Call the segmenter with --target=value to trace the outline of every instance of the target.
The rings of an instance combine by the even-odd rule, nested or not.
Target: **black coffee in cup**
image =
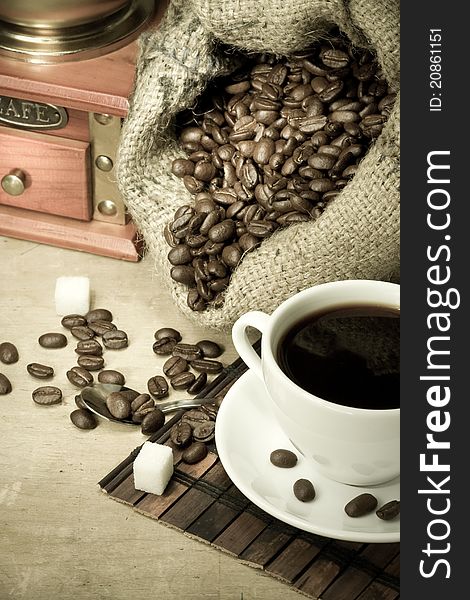
[[[277,350],[277,361],[284,373],[297,385],[315,396],[340,405],[377,410],[399,408],[400,346],[400,311],[384,306],[364,306],[350,305],[306,316],[294,324],[281,338]]]

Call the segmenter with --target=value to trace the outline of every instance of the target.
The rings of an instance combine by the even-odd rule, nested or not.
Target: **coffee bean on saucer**
[[[125,378],[123,374],[115,370],[105,370],[101,371],[98,375],[98,381],[101,383],[114,384],[123,386],[125,383]]]
[[[78,342],[76,347],[75,352],[80,355],[88,355],[101,356],[103,352],[103,349],[101,345],[98,341],[93,339],[87,340],[82,340]]]
[[[64,316],[61,321],[63,327],[70,330],[75,327],[82,326],[86,325],[87,321],[85,317],[81,315],[75,314],[70,314]]]
[[[60,403],[62,400],[62,392],[59,388],[52,386],[43,386],[36,389],[32,392],[32,398],[35,403],[41,405],[51,405]]]
[[[308,502],[314,499],[316,494],[313,484],[309,480],[305,479],[299,479],[294,483],[293,487],[293,491],[296,498],[302,502]]]
[[[81,326],[76,326],[71,329],[71,334],[77,339],[82,341],[91,339],[95,337],[95,332],[86,325],[79,325]]]
[[[354,518],[363,516],[375,510],[378,502],[376,497],[369,493],[364,493],[357,496],[351,500],[345,505],[344,509],[347,515]]]
[[[270,460],[272,464],[278,467],[285,468],[290,468],[294,467],[297,463],[297,456],[292,452],[288,450],[284,449],[277,449],[272,452],[270,456]]]
[[[12,386],[10,380],[2,373],[0,373],[0,395],[5,395],[11,392],[12,390]]]
[[[167,338],[173,339],[177,342],[181,341],[182,337],[180,332],[174,328],[164,327],[166,328],[161,328],[156,331],[154,335],[155,340],[159,340]]]
[[[67,379],[75,386],[81,388],[88,386],[92,384],[94,379],[92,374],[86,369],[80,366],[73,366],[70,370],[66,372]]]
[[[154,433],[160,429],[163,425],[165,421],[165,417],[163,412],[160,409],[156,408],[153,411],[145,415],[141,423],[141,430],[142,434],[147,435]]]
[[[92,412],[84,408],[80,408],[75,410],[70,414],[70,418],[72,422],[77,428],[85,430],[90,430],[96,428],[98,422],[95,416]]]
[[[182,457],[182,461],[188,464],[194,464],[201,461],[207,456],[208,450],[206,445],[202,442],[194,442],[183,452]]]
[[[147,383],[147,387],[150,394],[154,397],[159,399],[167,396],[169,392],[168,382],[166,380],[163,376],[154,376],[149,379]]]
[[[180,447],[185,447],[191,442],[192,438],[192,428],[189,423],[179,420],[172,428],[170,432],[170,438],[175,446]]]
[[[195,375],[190,372],[183,372],[176,375],[170,379],[171,386],[176,390],[184,390],[189,388],[195,381]]]
[[[104,364],[104,360],[102,356],[84,355],[80,355],[77,360],[79,366],[83,367],[89,371],[97,371],[103,368]]]
[[[54,370],[52,367],[40,364],[41,363],[29,363],[26,368],[29,374],[34,377],[40,379],[47,379],[52,378],[54,374]]]
[[[208,359],[197,359],[190,362],[190,366],[196,371],[200,372],[204,372],[210,374],[215,374],[220,373],[223,369],[223,364],[219,361]]]
[[[193,395],[198,393],[203,389],[207,382],[207,373],[203,372],[198,375],[194,381],[187,389],[188,394],[189,394]]]
[[[196,343],[196,344],[200,349],[204,358],[216,358],[220,356],[223,352],[222,347],[217,343],[210,340],[202,340]]]
[[[400,513],[400,501],[393,500],[383,505],[378,510],[377,508],[376,514],[380,519],[385,520],[390,520],[396,518]]]
[[[52,333],[47,333],[43,334],[38,338],[38,342],[42,347],[47,348],[64,348],[67,344],[67,339],[65,335],[61,333],[54,333],[50,332]]]
[[[103,334],[102,338],[104,346],[109,349],[122,349],[128,347],[128,338],[127,333],[121,330],[114,330],[108,331]]]
[[[109,411],[115,418],[120,419],[125,419],[130,416],[131,410],[131,404],[128,399],[123,396],[121,392],[113,392],[107,396],[106,401],[106,405]]]
[[[13,343],[9,342],[4,342],[0,344],[0,361],[5,364],[11,364],[15,363],[19,360],[19,356],[18,351],[16,347]]]
[[[86,314],[86,319],[89,324],[95,321],[112,321],[113,317],[112,313],[107,309],[101,308],[97,308],[99,309],[94,309],[90,311]]]
[[[170,378],[183,372],[188,369],[188,364],[186,360],[180,357],[176,356],[172,356],[164,363],[163,367],[163,371],[166,376]]]

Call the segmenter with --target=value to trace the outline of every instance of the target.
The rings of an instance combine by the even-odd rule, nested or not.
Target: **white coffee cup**
[[[248,312],[240,317],[233,326],[232,335],[236,349],[249,368],[264,381],[277,421],[294,446],[306,459],[311,460],[318,471],[334,480],[351,485],[368,486],[385,482],[398,476],[400,471],[400,409],[368,409],[345,406],[331,402],[311,394],[297,385],[281,370],[276,360],[278,346],[285,333],[305,316],[332,310],[346,306],[379,306],[398,311],[400,306],[400,285],[385,282],[364,280],[348,280],[321,284],[298,293],[285,301],[270,315],[257,311]],[[261,360],[253,349],[246,332],[247,327],[254,327],[262,333],[261,350]]]

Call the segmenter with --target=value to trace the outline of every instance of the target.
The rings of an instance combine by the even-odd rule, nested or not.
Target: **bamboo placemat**
[[[175,471],[162,497],[135,490],[132,471],[134,459],[140,451],[139,447],[99,482],[100,488],[112,498],[133,507],[136,511],[162,522],[233,556],[251,566],[263,569],[267,573],[285,582],[301,593],[311,598],[326,600],[396,600],[399,596],[399,572],[400,564],[399,543],[385,544],[367,544],[334,540],[299,530],[272,517],[250,502],[234,485],[226,473],[213,446],[204,460],[192,466],[181,462],[181,451],[173,447]],[[197,396],[209,399],[218,396],[224,396],[230,387],[248,369],[239,358],[225,370]],[[150,437],[150,441],[169,444],[170,428],[183,416],[180,410],[158,432]]]

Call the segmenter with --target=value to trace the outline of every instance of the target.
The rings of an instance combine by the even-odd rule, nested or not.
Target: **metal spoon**
[[[107,420],[127,424],[140,426],[140,424],[135,422],[130,419],[117,419],[110,413],[106,405],[106,398],[110,393],[120,391],[126,391],[131,389],[123,386],[112,384],[93,384],[95,385],[83,388],[80,395],[83,402],[90,411]],[[195,399],[172,400],[170,399],[159,401],[157,407],[161,409],[164,414],[172,412],[182,408],[196,408],[211,400],[207,398]]]

